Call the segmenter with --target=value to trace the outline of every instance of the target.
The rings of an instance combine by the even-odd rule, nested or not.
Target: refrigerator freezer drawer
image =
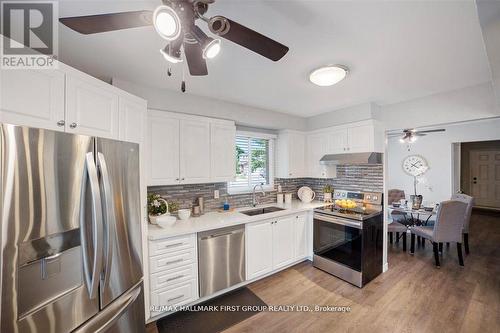
[[[187,236],[182,236],[165,239],[152,241],[149,242],[149,253],[150,257],[163,254],[174,252],[180,250],[191,248],[194,248],[196,243],[196,234],[192,234]]]
[[[196,262],[196,252],[194,248],[185,251],[181,251],[173,253],[168,255],[164,255],[150,258],[150,269],[151,273],[159,272],[187,265]]]
[[[83,275],[82,266],[81,247],[78,246],[49,257],[46,257],[23,266],[19,268],[18,287],[18,315],[21,317],[27,313],[47,304],[59,297],[83,284]]]
[[[194,301],[198,298],[198,288],[196,280],[191,280],[187,282],[176,286],[169,289],[159,290],[151,293],[151,303],[154,308],[157,309],[160,307],[166,307],[178,305],[182,305],[187,304]],[[168,309],[161,309],[165,311],[168,311]],[[157,314],[159,313],[153,313],[153,316]]]
[[[152,291],[167,288],[173,285],[178,284],[185,281],[197,278],[197,273],[196,264],[193,263],[179,268],[174,270],[169,270],[151,274],[151,285],[150,287]]]

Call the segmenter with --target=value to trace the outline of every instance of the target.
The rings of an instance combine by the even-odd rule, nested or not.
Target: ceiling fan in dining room
[[[195,76],[201,76],[208,75],[207,61],[216,57],[221,48],[221,41],[218,37],[224,38],[275,62],[281,59],[288,51],[288,47],[276,41],[230,19],[220,15],[209,17],[205,16],[209,6],[216,0],[162,0],[162,4],[153,11],[144,10],[93,15],[59,18],[60,22],[73,30],[86,35],[153,25],[157,33],[169,43],[160,52],[167,61],[173,64],[183,62],[182,52],[186,60],[190,75]],[[206,23],[210,31],[217,38],[209,37],[197,24],[197,20]],[[185,86],[183,81],[183,92]]]
[[[422,137],[432,133],[442,132],[446,131],[446,130],[442,128],[440,129],[419,130],[415,129],[404,129],[400,132],[401,131],[396,131],[388,134],[388,137],[399,137],[399,141],[403,144],[406,144],[407,146],[408,151],[410,151],[411,145],[413,143],[420,137]]]

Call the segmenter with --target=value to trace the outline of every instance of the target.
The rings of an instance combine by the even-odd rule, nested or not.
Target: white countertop
[[[177,220],[173,226],[164,228],[149,224],[148,229],[148,239],[153,240],[211,230],[231,226],[270,219],[309,210],[320,207],[325,206],[325,203],[316,201],[309,203],[304,203],[298,200],[294,200],[291,204],[272,204],[260,205],[256,207],[247,207],[239,208],[233,211],[227,212],[210,212],[198,217],[192,217],[187,220]],[[254,216],[248,216],[240,212],[243,211],[265,207],[279,207],[285,210]]]

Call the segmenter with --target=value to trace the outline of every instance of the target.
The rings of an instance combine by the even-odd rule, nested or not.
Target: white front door
[[[477,151],[472,150],[470,153],[470,169],[471,194],[475,199],[475,204],[478,206],[495,207],[500,208],[500,150],[490,151]]]

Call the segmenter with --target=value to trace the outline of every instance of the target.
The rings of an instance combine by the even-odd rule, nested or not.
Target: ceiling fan
[[[417,137],[426,136],[428,133],[443,132],[445,131],[445,129],[438,129],[424,130],[408,129],[404,129],[403,128],[402,133],[392,133],[387,136],[391,137],[395,137],[400,136],[400,142],[403,143],[410,144],[414,142],[419,138]]]
[[[276,41],[238,23],[223,16],[204,17],[209,7],[216,0],[162,0],[162,4],[153,11],[144,10],[84,16],[60,18],[60,22],[73,30],[83,34],[92,34],[105,32],[153,25],[157,33],[169,43],[160,51],[166,60],[171,63],[179,63],[183,61],[181,49],[183,49],[190,74],[194,76],[208,75],[206,60],[216,57],[221,48],[221,40],[207,36],[195,23],[199,19],[207,24],[209,29],[213,34],[231,41],[273,61],[278,61],[289,51],[288,47]]]

